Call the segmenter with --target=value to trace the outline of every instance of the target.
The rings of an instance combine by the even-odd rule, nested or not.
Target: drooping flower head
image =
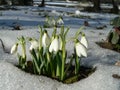
[[[43,32],[42,41],[42,45],[45,49],[50,43],[50,38],[46,30]]]
[[[51,23],[51,25],[56,26],[56,22],[54,18],[52,18]]]
[[[45,20],[45,22],[49,22],[50,18],[48,15]]]
[[[62,17],[59,17],[57,21],[57,24],[61,25],[64,24],[63,19]]]
[[[80,42],[87,48],[88,48],[88,42],[87,38],[86,38],[84,33],[83,32],[81,38]]]
[[[34,49],[38,49],[39,45],[38,41],[35,39],[30,38],[29,40],[31,44],[30,49],[30,50]]]
[[[51,43],[49,48],[49,52],[57,52],[59,49],[59,37],[57,36],[55,36]]]
[[[75,45],[75,49],[77,56],[82,57],[82,56],[87,57],[87,50],[85,46],[80,42],[77,40],[76,39]]]
[[[17,52],[18,44],[19,43],[17,43],[13,45],[10,52],[11,54],[15,54]]]

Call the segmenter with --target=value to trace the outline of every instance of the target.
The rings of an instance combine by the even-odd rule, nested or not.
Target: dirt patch
[[[103,48],[109,49],[120,53],[120,49],[118,48],[117,47],[117,46],[108,42],[96,42],[96,44]]]
[[[82,79],[86,78],[91,75],[91,74],[95,72],[96,68],[95,66],[95,68],[91,67],[81,66],[78,74],[76,75],[74,74],[75,70],[74,72],[75,68],[74,66],[71,66],[68,71],[65,79],[61,82],[67,84],[72,84],[73,83],[81,80]],[[31,74],[38,75],[36,74],[35,74],[33,68],[34,70],[32,61],[27,61],[27,66],[24,71]],[[61,81],[57,78],[59,77],[50,77],[49,75],[45,74],[41,74],[41,75],[54,79],[59,81],[60,83]],[[19,66],[16,67],[21,68]],[[67,68],[67,65],[66,66]]]

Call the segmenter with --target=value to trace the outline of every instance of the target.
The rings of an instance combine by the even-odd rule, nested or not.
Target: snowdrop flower
[[[49,16],[47,16],[45,20],[45,23],[49,25],[51,25],[51,21]]]
[[[55,22],[54,18],[52,18],[51,25],[55,25],[54,26],[56,25],[56,20]]]
[[[18,44],[19,43],[17,43],[13,45],[10,52],[11,54],[15,54],[17,52]]]
[[[38,41],[33,39],[29,41],[31,42],[30,50],[35,49],[37,49],[39,46]]]
[[[60,17],[57,22],[57,24],[61,25],[64,24],[63,19]]]
[[[50,43],[50,38],[46,30],[45,30],[42,37],[42,44],[45,49]]]
[[[50,19],[48,15],[45,20],[45,22],[48,22]]]
[[[80,41],[87,49],[88,47],[88,41],[86,37],[85,38],[85,34],[83,34]]]
[[[52,51],[57,52],[59,49],[59,39],[57,35],[52,41],[49,48],[49,52],[54,52]]]
[[[77,56],[81,57],[82,56],[87,57],[87,49],[86,48],[81,42],[77,41],[75,44],[75,48]]]
[[[75,13],[76,16],[79,16],[80,15],[80,11],[78,10],[76,10]]]

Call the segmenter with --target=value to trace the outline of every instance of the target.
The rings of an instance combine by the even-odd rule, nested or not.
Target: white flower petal
[[[11,49],[10,53],[13,54],[17,52],[17,50],[18,44],[14,44]]]
[[[50,38],[48,34],[46,33],[48,32],[44,32],[42,39],[42,44],[45,49],[50,43]]]
[[[30,41],[31,43],[30,50],[35,49],[37,49],[39,46],[38,42],[35,40]]]
[[[53,19],[52,18],[51,25],[56,25],[56,21]]]
[[[81,37],[80,43],[81,42],[87,49],[88,47],[88,41],[84,35]]]
[[[57,22],[57,24],[62,25],[60,24],[64,24],[63,20],[60,18]]]
[[[30,50],[34,49],[32,45],[30,46]]]
[[[80,58],[82,56],[87,57],[87,51],[86,47],[79,42],[78,43],[77,42],[75,46],[76,52],[76,53]]]
[[[52,51],[57,52],[59,49],[59,41],[57,36],[56,36],[51,43],[49,48],[49,52],[54,52]]]

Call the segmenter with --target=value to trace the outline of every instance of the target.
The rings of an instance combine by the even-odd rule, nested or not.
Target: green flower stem
[[[26,56],[26,51],[25,44],[22,44],[22,56],[25,60]]]
[[[75,61],[75,74],[78,74],[79,73],[80,65],[80,61],[77,55],[76,54]]]
[[[18,44],[20,44],[22,48],[22,55],[19,55],[18,53],[19,63],[19,64],[22,69],[26,69],[25,68],[27,64],[26,63],[26,45],[25,47],[26,43],[25,39],[22,35],[22,37],[18,38]]]
[[[63,42],[62,55],[62,64],[61,75],[61,79],[63,82],[64,79],[64,75],[66,74],[64,74],[65,62],[66,55],[65,48],[65,41],[63,41]]]
[[[42,70],[44,74],[45,72],[43,69],[43,68],[45,64],[45,63],[44,59],[45,61],[44,57],[45,58],[43,54],[43,47],[40,47],[42,48],[38,50],[38,59],[40,71],[41,74]]]
[[[54,31],[52,33],[52,37],[55,37],[56,35],[57,28],[55,27],[54,26]]]
[[[66,42],[66,36],[69,30],[69,28],[66,29],[68,30],[64,31],[64,26],[61,27],[61,32],[60,36],[62,40],[62,61],[61,74],[60,80],[63,81],[65,77],[65,68],[66,56],[66,52],[65,48]]]
[[[33,64],[34,66],[32,67],[35,67],[35,71],[33,71],[39,74],[40,74],[40,70],[39,66],[37,62],[37,57],[34,49],[31,51],[30,52],[33,59]]]
[[[55,70],[54,69],[53,64],[54,63],[50,62],[51,73],[52,77],[55,77]]]
[[[43,54],[42,56],[43,52],[43,48],[42,47],[39,51],[38,49],[38,59],[39,57],[38,61],[41,62],[42,62],[43,58]]]
[[[55,60],[54,59],[55,57],[53,52],[52,51],[51,56],[50,66],[51,72],[51,76],[54,77],[55,77],[55,71],[56,67],[54,65]]]
[[[66,74],[68,70],[72,65],[73,59],[74,61],[74,56],[72,55],[71,59],[70,57],[70,62],[65,71],[65,75]]]
[[[56,57],[57,63],[56,76],[58,76],[58,78],[61,74],[61,61],[59,56],[59,52],[58,51]]]
[[[82,29],[83,31],[84,26],[80,27],[80,29],[76,32],[75,37],[76,40],[79,36],[79,34],[81,34]]]
[[[65,62],[65,57],[63,55],[62,60],[62,65],[61,76],[61,80],[64,80],[64,74]]]
[[[42,46],[42,37],[43,31],[41,26],[39,26],[40,31],[39,44],[39,50],[41,50]]]
[[[26,61],[26,46],[24,45],[26,45],[24,37],[23,40],[21,44],[22,48],[22,69],[25,69],[26,64],[27,66]]]
[[[34,69],[35,71],[34,72],[40,75],[41,74],[38,64],[34,58],[33,60],[33,65],[35,66],[32,66],[36,69]]]
[[[47,58],[46,65],[46,69],[49,75],[50,73],[49,74],[50,71],[49,70],[50,58],[49,52],[47,52],[46,55],[46,60]]]

